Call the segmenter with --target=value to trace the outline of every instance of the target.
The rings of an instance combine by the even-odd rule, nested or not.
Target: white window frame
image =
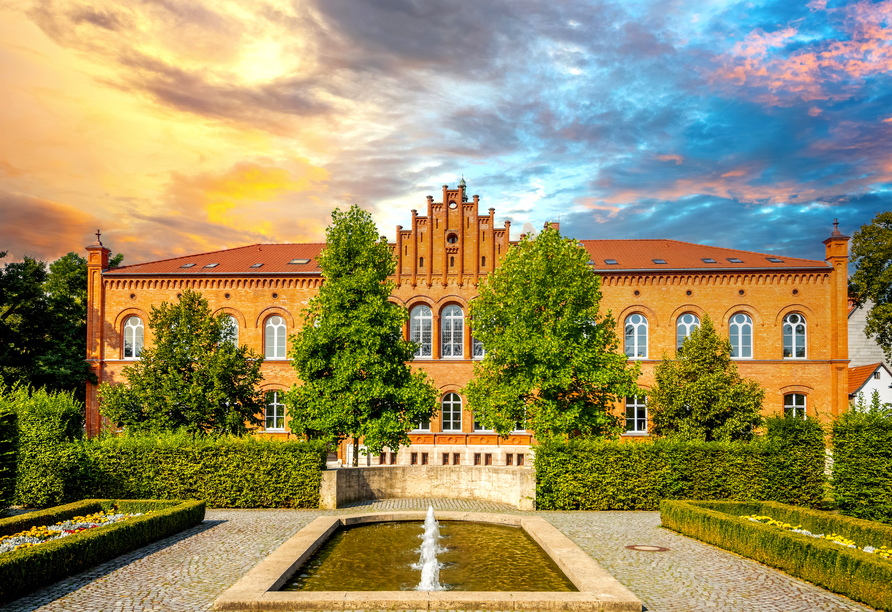
[[[417,423],[415,428],[411,431],[416,432],[422,432],[427,433],[431,431],[431,422],[429,418],[427,421],[423,420]]]
[[[463,423],[463,402],[461,396],[454,392],[449,392],[444,395],[441,400],[441,428],[443,432],[461,432]],[[447,412],[450,416],[449,420],[450,428],[446,427],[446,418]],[[458,416],[457,423],[454,417],[456,410],[456,405]]]
[[[264,414],[264,431],[271,432],[280,432],[285,431],[285,405],[279,401],[279,394],[283,392],[280,390],[267,391]],[[269,419],[273,420],[274,427],[268,427]],[[281,418],[281,426],[276,428],[275,423]],[[272,407],[272,414],[269,413]]]
[[[283,316],[277,315],[272,315],[266,319],[264,327],[264,344],[265,350],[264,354],[266,360],[283,360],[287,359],[287,325]],[[269,329],[273,329],[272,342],[270,340]]]
[[[800,393],[790,393],[784,395],[784,417],[791,411],[793,418],[797,418],[800,416],[796,413],[801,409],[802,413],[801,418],[806,419],[807,417],[807,395]],[[802,403],[800,406],[795,402],[797,397],[802,398]]]
[[[694,328],[700,329],[701,325],[701,322],[698,316],[692,312],[686,312],[678,317],[676,328],[676,350],[678,350],[682,347],[684,342],[691,334]],[[693,317],[693,322],[683,320],[688,317]],[[684,333],[680,333],[682,329]]]
[[[784,359],[807,359],[807,319],[801,314],[797,312],[787,314],[783,320],[783,343]],[[794,355],[797,351],[797,341],[801,341],[802,356]],[[790,340],[791,355],[787,357],[788,336]],[[802,329],[801,334],[796,330],[800,325]],[[800,319],[796,322],[792,322],[794,317]],[[790,333],[788,334],[788,328]]]
[[[477,360],[481,360],[486,356],[486,351],[482,341],[472,336],[472,358]]]
[[[729,337],[731,344],[731,359],[752,359],[754,351],[754,327],[752,318],[746,312],[737,312],[729,319]],[[748,347],[743,346],[744,330],[749,325],[749,333],[750,343]],[[749,348],[749,355],[740,355],[744,348]]]
[[[228,341],[237,348],[239,345],[239,326],[238,321],[234,315],[228,314],[224,320],[224,323],[228,323],[229,328],[234,332],[232,338]]]
[[[427,304],[419,304],[412,308],[410,316],[410,340],[420,345],[415,354],[415,359],[433,359],[432,349],[433,345],[432,339],[433,331],[433,315],[432,310]],[[425,332],[427,334],[428,340],[425,344],[424,339]]]
[[[632,313],[626,317],[624,324],[624,347],[625,353],[628,359],[648,359],[648,343],[649,337],[648,321],[645,315],[638,313]],[[632,329],[631,337],[629,331],[630,326]],[[633,341],[629,344],[630,336]],[[642,341],[642,328],[643,330],[643,344]]]
[[[648,433],[648,419],[647,396],[631,396],[625,398],[625,412],[626,434],[640,435]],[[629,413],[629,408],[633,408],[634,414],[631,418],[634,427],[630,430],[628,426],[630,420]],[[642,429],[638,428],[642,419],[641,412],[643,408],[643,418],[644,424]],[[644,399],[639,401],[639,397]]]
[[[123,328],[123,339],[122,356],[124,360],[138,360],[144,347],[144,325],[141,318],[135,315],[131,315],[125,320]],[[127,356],[128,340],[130,344],[132,355]]]
[[[476,416],[474,416],[473,423],[473,429],[475,433],[493,433],[495,430],[484,428],[480,426],[477,420]]]
[[[463,351],[464,325],[464,314],[462,308],[454,304],[445,306],[440,317],[441,347],[440,358],[455,359],[460,359],[464,358]]]

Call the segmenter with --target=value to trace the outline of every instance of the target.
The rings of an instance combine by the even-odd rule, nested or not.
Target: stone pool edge
[[[568,538],[543,518],[486,513],[454,512],[437,512],[438,521],[464,521],[502,524],[522,527],[556,563],[579,591],[575,592],[381,591],[277,591],[338,527],[377,522],[404,521],[424,521],[426,512],[392,512],[318,517],[269,555],[214,601],[214,610],[355,610],[361,609],[460,610],[523,610],[588,612],[592,611],[641,612],[642,602]]]

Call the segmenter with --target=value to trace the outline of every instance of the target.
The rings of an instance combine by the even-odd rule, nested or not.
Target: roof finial
[[[834,224],[834,229],[831,235],[833,237],[842,235],[838,228],[839,223],[837,219],[835,217],[834,221],[833,226]]]
[[[96,243],[98,246],[102,246],[102,243],[100,239],[101,233],[99,229],[97,229],[96,236],[97,238]]]
[[[459,183],[459,187],[463,189],[462,195],[462,199],[463,203],[468,201],[467,190],[466,188],[467,186],[462,173],[462,175],[461,179]]]

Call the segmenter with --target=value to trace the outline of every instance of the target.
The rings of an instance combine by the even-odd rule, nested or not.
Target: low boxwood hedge
[[[746,515],[763,515],[804,528],[814,533],[834,533],[855,541],[860,546],[892,546],[892,527],[878,523],[824,512],[770,502],[749,502],[665,500],[660,503],[662,526],[682,534],[734,552],[879,609],[892,610],[892,561],[859,550],[741,518]]]
[[[34,526],[51,524],[77,516],[115,508],[120,512],[134,513],[143,512],[143,516],[78,533],[32,547],[0,554],[0,603],[9,602],[30,592],[134,550],[199,524],[204,520],[205,506],[204,501],[150,500],[84,500],[71,504],[0,520],[0,534],[6,535],[19,532]]]

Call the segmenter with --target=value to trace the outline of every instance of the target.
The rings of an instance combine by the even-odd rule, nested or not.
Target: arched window
[[[785,316],[783,322],[783,358],[803,359],[806,358],[806,322],[803,316],[794,312]]]
[[[441,318],[441,357],[463,357],[463,335],[464,319],[462,309],[456,305],[450,305],[443,310],[443,314]]]
[[[647,411],[646,396],[632,396],[626,398],[626,416],[625,420],[627,433],[647,433]]]
[[[138,359],[144,347],[144,325],[140,318],[136,316],[131,316],[126,319],[123,330],[124,342],[124,359]]]
[[[284,430],[285,407],[281,401],[283,398],[283,391],[272,391],[267,393],[265,413],[265,429],[268,431],[280,431]]]
[[[625,353],[628,358],[647,358],[647,347],[648,325],[647,319],[642,314],[632,314],[626,318],[625,325]]]
[[[747,314],[739,313],[731,317],[729,326],[730,330],[731,354],[731,358],[752,358],[753,340],[753,327],[752,320]]]
[[[803,394],[794,393],[784,395],[784,412],[785,416],[799,417],[805,419],[806,417],[806,396]]]
[[[224,330],[228,331],[228,336],[227,340],[235,347],[239,347],[239,328],[237,319],[234,316],[230,315],[224,318]]]
[[[700,329],[700,320],[694,313],[685,313],[678,318],[677,323],[677,349],[681,348],[684,342],[691,334],[695,328]]]
[[[414,355],[417,357],[432,357],[432,323],[433,321],[431,309],[425,305],[419,305],[412,309],[410,320],[410,337],[411,341],[418,343],[419,347]]]
[[[268,318],[265,325],[265,357],[268,359],[286,359],[286,325],[284,319],[280,316],[275,315]]]
[[[460,396],[455,393],[448,393],[443,397],[442,404],[442,429],[444,432],[449,431],[461,431],[462,417],[462,401]]]

